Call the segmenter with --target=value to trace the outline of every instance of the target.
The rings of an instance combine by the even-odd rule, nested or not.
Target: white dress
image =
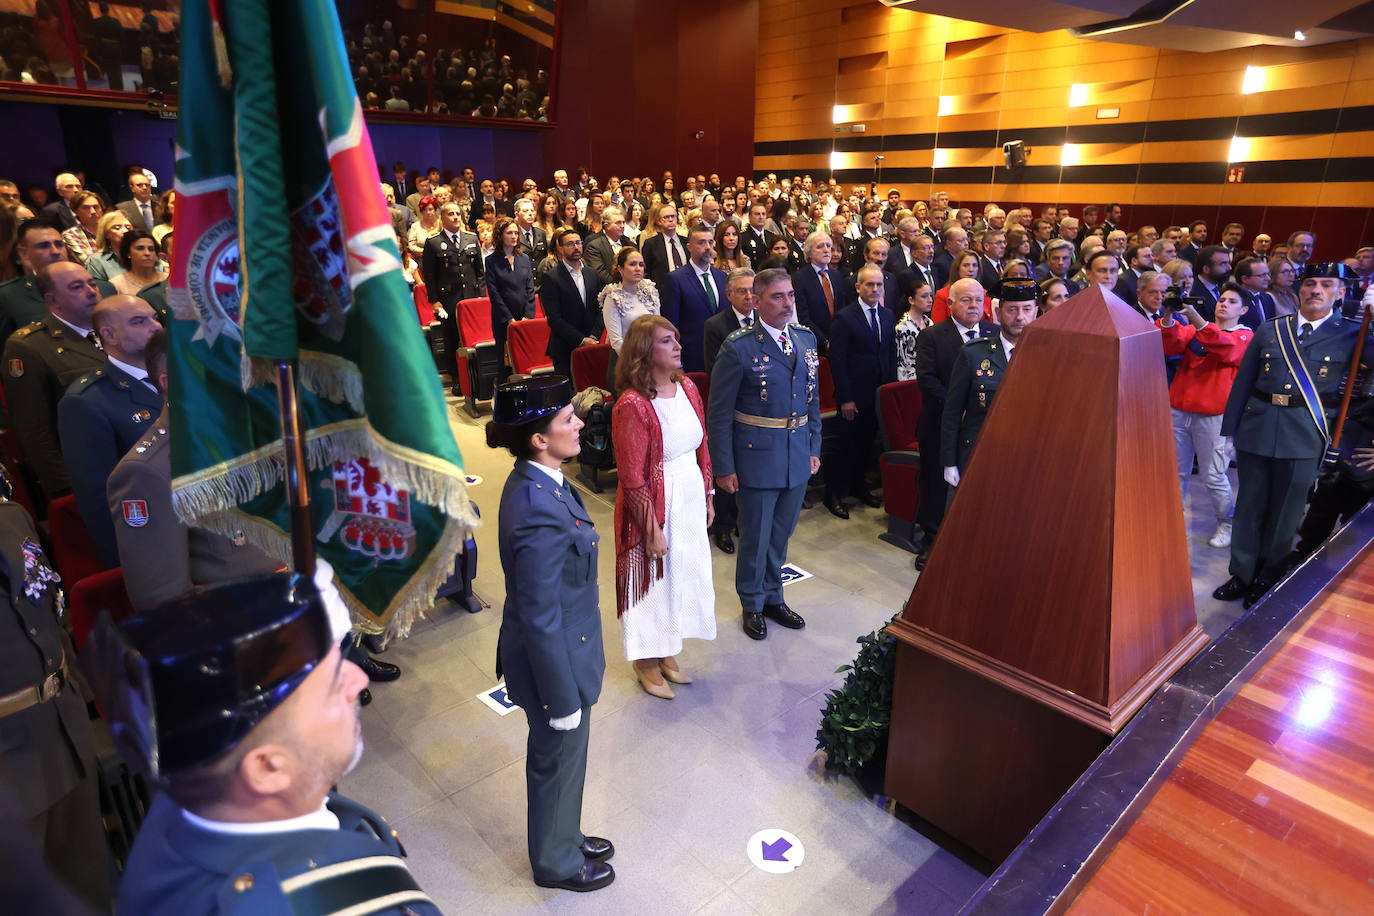
[[[705,432],[680,382],[675,397],[652,399],[663,435],[666,556],[663,577],[652,581],[645,598],[626,609],[621,618],[626,660],[675,656],[681,651],[683,638],[715,639],[716,633],[711,557],[707,531],[704,483],[695,455]]]

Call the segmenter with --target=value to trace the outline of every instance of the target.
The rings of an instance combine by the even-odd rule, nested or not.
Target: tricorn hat
[[[1035,301],[1038,285],[1036,281],[1028,278],[1008,278],[1000,281],[999,286],[999,300],[1012,302],[1027,301]]]
[[[498,385],[494,395],[492,423],[506,427],[520,427],[548,417],[571,403],[573,393],[570,379],[561,375],[542,375]]]

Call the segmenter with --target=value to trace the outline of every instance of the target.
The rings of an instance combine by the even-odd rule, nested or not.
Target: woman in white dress
[[[662,316],[650,315],[636,319],[625,337],[616,379],[622,393],[612,413],[612,433],[619,477],[615,514],[617,612],[621,619],[625,652],[644,691],[656,697],[673,699],[672,685],[692,683],[675,660],[685,638],[715,639],[716,630],[708,528],[714,518],[712,470],[705,436],[704,407],[698,390],[681,370],[681,348],[676,328]]]
[[[660,315],[660,300],[655,284],[644,277],[645,267],[642,253],[631,245],[626,245],[618,252],[612,274],[612,282],[602,289],[598,301],[603,313],[603,323],[607,333],[607,340],[612,348],[608,366],[607,387],[616,392],[616,369],[624,338],[633,322],[642,315]]]

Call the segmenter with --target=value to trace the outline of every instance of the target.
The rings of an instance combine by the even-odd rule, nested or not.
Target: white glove
[[[333,639],[337,643],[351,631],[351,616],[334,582],[334,571],[328,562],[322,558],[317,557],[314,578],[314,583],[322,598],[327,612]]]
[[[943,476],[946,483],[956,488],[960,482],[960,475],[957,467],[952,466],[944,468]]]
[[[580,724],[582,716],[580,707],[571,715],[559,718],[551,718],[549,724],[552,729],[560,731],[571,731],[576,729]]]
[[[448,317],[447,311],[442,307],[436,307],[432,309],[437,319],[443,320]]]

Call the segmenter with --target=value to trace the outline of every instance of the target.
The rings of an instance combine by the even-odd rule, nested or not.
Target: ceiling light
[[[1250,140],[1251,139],[1237,136],[1232,138],[1228,154],[1228,162],[1245,161],[1249,158]]]
[[[951,115],[953,108],[953,98],[950,96],[939,96],[937,116],[941,117]]]
[[[1304,32],[1300,30],[1295,30],[1293,37],[1298,41],[1306,41],[1306,36]]]
[[[1078,144],[1069,143],[1065,143],[1062,148],[1061,153],[1061,166],[1073,166],[1079,164],[1080,156],[1080,149]]]
[[[1079,107],[1085,105],[1088,99],[1088,84],[1083,84],[1075,83],[1071,85],[1069,96],[1069,103],[1070,107]]]
[[[838,151],[833,151],[830,155],[830,168],[832,172],[841,169],[844,164],[844,154]]]
[[[1244,75],[1241,90],[1242,94],[1250,94],[1261,91],[1265,88],[1266,77],[1264,67],[1247,66]]]

